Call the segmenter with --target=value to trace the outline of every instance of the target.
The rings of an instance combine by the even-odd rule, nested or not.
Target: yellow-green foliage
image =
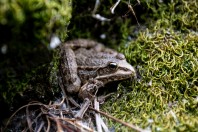
[[[158,21],[160,21],[160,24],[164,27],[171,27],[178,30],[185,31],[190,29],[197,30],[198,28],[198,13],[197,15],[198,9],[198,5],[197,0],[190,0],[192,1],[187,0],[183,0],[165,1],[145,1],[143,0],[141,1],[144,6],[150,9],[151,9],[152,13],[148,14],[150,17],[147,16],[147,19],[155,19]]]
[[[165,130],[174,129],[178,130],[183,129],[188,130],[188,129],[195,130],[198,124],[198,113],[197,109],[198,101],[198,54],[198,38],[197,34],[193,33],[185,34],[181,34],[181,32],[177,32],[171,31],[167,33],[166,31],[158,30],[151,32],[147,31],[140,33],[136,41],[130,43],[130,45],[120,50],[124,52],[127,58],[131,63],[135,65],[139,65],[138,71],[140,71],[142,78],[138,82],[127,83],[126,87],[130,85],[126,92],[120,91],[120,94],[125,94],[121,98],[117,99],[115,103],[109,103],[110,107],[105,107],[108,109],[117,117],[125,120],[139,125],[145,128],[151,126],[152,130]],[[149,120],[153,120],[153,123],[149,123]]]
[[[28,38],[29,39],[36,39],[34,38],[40,39],[45,42],[46,38],[50,36],[54,32],[58,34],[63,38],[66,36],[66,27],[68,24],[71,17],[71,1],[69,0],[60,0],[58,1],[52,0],[2,0],[0,2],[0,26],[6,26],[7,30],[11,29],[12,35],[18,38],[18,37],[24,39]]]
[[[150,5],[154,12],[152,17],[148,18],[149,20],[147,29],[139,32],[135,41],[123,41],[120,51],[125,54],[127,59],[132,65],[136,66],[141,76],[133,82],[126,82],[121,85],[118,92],[121,96],[115,96],[107,102],[103,108],[104,110],[118,118],[136,125],[145,129],[149,129],[153,131],[198,131],[198,31],[197,13],[198,6],[196,1],[182,1],[165,4],[161,3],[157,9],[155,6]],[[117,123],[110,121],[111,126],[115,126],[117,130],[128,131],[132,131],[124,127],[122,127]]]

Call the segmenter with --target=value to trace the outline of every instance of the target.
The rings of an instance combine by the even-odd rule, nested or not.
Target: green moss
[[[95,39],[109,46],[114,48],[121,43],[123,39],[125,40],[130,36],[135,37],[136,35],[137,29],[141,28],[142,26],[151,27],[153,28],[157,21],[161,27],[166,28],[174,28],[175,30],[179,30],[187,32],[190,30],[197,30],[198,20],[198,15],[194,12],[198,12],[198,6],[195,0],[191,1],[183,0],[167,1],[141,0],[139,6],[136,0],[131,0],[129,4],[131,4],[136,15],[137,19],[141,26],[137,27],[137,22],[135,18],[133,13],[129,9],[127,3],[129,1],[121,1],[115,11],[115,14],[111,14],[110,9],[116,2],[111,0],[107,1],[101,1],[98,9],[96,13],[100,14],[104,17],[112,19],[108,22],[102,22],[96,19],[91,16],[94,8],[95,1],[91,1],[88,3],[84,1],[77,1],[73,0],[73,9],[71,22],[69,26],[70,33],[68,33],[69,39],[78,38],[90,38]],[[105,34],[106,38],[101,40],[100,36],[101,34]]]
[[[135,124],[143,128],[152,130],[153,131],[197,131],[198,125],[198,113],[197,109],[198,103],[198,60],[197,62],[198,54],[197,50],[198,48],[198,37],[197,28],[198,22],[196,11],[197,13],[197,6],[196,1],[181,1],[177,1],[164,3],[154,2],[146,3],[142,1],[142,5],[146,6],[148,13],[143,14],[142,17],[148,19],[145,24],[147,28],[139,30],[136,30],[136,33],[131,32],[130,28],[125,31],[131,36],[133,40],[127,40],[125,36],[119,49],[120,52],[124,53],[128,61],[137,68],[141,76],[136,81],[123,83],[120,87],[118,93],[120,96],[114,95],[111,100],[107,101],[103,108],[103,110],[122,120]],[[125,127],[120,127],[120,124],[110,121],[111,126],[116,126],[116,130],[131,131]]]
[[[61,92],[60,91],[60,90],[58,82],[59,71],[57,70],[59,70],[60,54],[60,50],[59,48],[55,50],[53,54],[53,58],[50,64],[50,66],[48,66],[49,80],[47,81],[49,81],[51,86],[53,89],[53,93]]]
[[[121,47],[120,51],[124,53],[132,65],[140,67],[137,69],[140,71],[141,77],[140,81],[128,83],[124,85],[127,89],[127,92],[122,89],[123,91],[119,90],[119,94],[124,94],[121,98],[117,99],[114,96],[106,105],[104,109],[115,116],[124,120],[138,125],[144,128],[150,127],[154,131],[160,129],[160,131],[175,130],[179,130],[181,129],[194,131],[197,129],[198,121],[197,123],[198,113],[197,108],[198,102],[197,97],[198,99],[198,64],[197,60],[198,56],[198,37],[196,33],[183,34],[180,32],[176,32],[172,30],[167,31],[162,29],[153,30],[148,30],[139,34],[137,39],[131,42],[126,46]],[[153,123],[149,123],[149,120],[153,120]],[[116,99],[116,102],[112,101]]]
[[[73,12],[71,21],[69,38],[77,38],[82,37],[95,39],[108,45],[107,46],[115,48],[119,47],[119,51],[125,54],[128,61],[133,65],[137,67],[142,77],[137,81],[122,83],[118,91],[119,97],[118,99],[116,94],[112,99],[107,101],[103,107],[103,110],[125,121],[130,122],[144,128],[148,128],[154,131],[196,131],[198,127],[198,123],[196,119],[198,118],[197,106],[198,86],[198,72],[197,68],[198,64],[197,60],[198,56],[197,48],[198,49],[198,18],[197,14],[198,10],[198,5],[196,0],[155,1],[141,0],[138,6],[136,0],[131,0],[130,3],[132,5],[141,26],[138,26],[133,14],[129,12],[126,17],[123,17],[129,10],[126,3],[127,1],[122,1],[115,10],[115,14],[111,14],[109,8],[115,3],[111,1],[102,1],[96,13],[98,13],[107,18],[112,18],[111,22],[101,22],[91,17],[94,6],[94,1],[90,3],[74,1]],[[115,126],[117,130],[128,131],[132,131],[116,123],[109,121],[111,126]],[[100,36],[101,34],[105,34],[106,38],[101,40]]]
[[[198,5],[196,0],[189,1],[187,0],[174,0],[176,1],[171,1],[161,2],[157,1],[147,2],[146,3],[144,2],[142,3],[148,6],[148,9],[151,9],[152,13],[148,14],[151,17],[158,21],[160,21],[161,26],[165,27],[163,28],[171,27],[178,30],[185,31],[189,31],[189,29],[196,30],[198,29],[198,17],[196,13],[197,11],[198,13]]]
[[[15,39],[19,40],[19,39],[31,41],[35,39],[40,39],[40,41],[47,43],[46,38],[49,38],[52,33],[56,33],[57,34],[63,39],[65,39],[66,35],[66,27],[68,24],[71,17],[71,2],[68,0],[62,1],[64,0],[56,1],[34,0],[31,1],[27,0],[13,0],[9,1],[5,0],[0,1],[0,26],[7,29],[6,34],[1,34],[4,35],[12,35],[14,36],[10,36],[12,40]]]
[[[43,98],[51,94],[50,92],[52,87],[49,83],[49,73],[48,69],[51,68],[50,63],[52,60],[52,52],[54,51],[47,49],[50,41],[50,37],[54,34],[58,35],[64,42],[67,35],[67,28],[71,15],[72,8],[71,7],[71,0],[57,0],[59,1],[52,0],[48,1],[44,0],[1,0],[0,3],[0,47],[7,47],[6,53],[0,53],[1,60],[0,67],[1,70],[0,75],[4,77],[0,79],[0,98],[0,102],[4,101],[7,103],[12,104],[13,101],[17,100],[19,95],[25,103],[25,100],[40,98]],[[26,93],[30,93],[28,98],[26,97]]]
[[[141,76],[138,80],[131,82],[129,81],[121,84],[117,93],[122,96],[114,96],[103,105],[103,110],[123,120],[154,131],[197,131],[198,125],[198,114],[197,110],[198,100],[198,64],[197,60],[198,56],[198,32],[198,21],[197,17],[198,7],[196,0],[155,1],[141,0],[139,5],[133,6],[139,22],[142,26],[137,26],[137,22],[132,12],[123,17],[129,10],[126,3],[127,1],[122,1],[116,9],[115,14],[111,14],[109,8],[113,5],[115,1],[102,1],[96,13],[108,18],[112,18],[110,22],[102,22],[95,19],[91,16],[94,7],[95,1],[88,2],[74,0],[73,5],[72,19],[69,28],[69,39],[78,38],[82,37],[95,39],[108,45],[107,46],[115,48],[120,47],[119,51],[125,54],[127,59],[132,65],[136,66]],[[16,91],[15,88],[23,89],[32,86],[27,84],[37,84],[33,88],[38,89],[36,93],[44,93],[40,88],[55,88],[58,83],[52,82],[58,78],[56,74],[58,63],[56,54],[54,60],[49,68],[53,67],[50,72],[46,66],[37,68],[38,64],[49,63],[52,57],[48,53],[43,55],[41,51],[46,51],[46,46],[44,49],[41,44],[46,44],[46,39],[53,33],[57,33],[64,40],[66,33],[65,28],[69,21],[71,9],[68,1],[59,1],[59,2],[39,0],[30,1],[24,0],[8,2],[4,0],[0,2],[0,28],[9,30],[0,30],[3,40],[1,44],[6,42],[14,47],[15,42],[21,44],[29,44],[29,45],[17,47],[10,51],[16,56],[3,57],[6,62],[1,63],[1,67],[8,67],[4,71],[2,75],[6,75],[6,83],[2,81],[1,86],[1,90]],[[131,131],[117,123],[109,121],[110,126],[115,126],[117,130],[127,131]],[[47,57],[48,61],[41,61],[34,58]],[[101,33],[106,35],[105,39],[100,38]],[[137,1],[131,0],[130,4],[135,5]],[[7,99],[8,95],[6,92],[3,97]],[[38,53],[34,46],[38,48],[41,52]],[[35,66],[37,70],[31,72]],[[50,75],[42,72],[46,70]],[[40,46],[32,45],[36,43]],[[22,49],[19,53],[17,49]],[[28,52],[23,52],[26,48]],[[28,54],[30,50],[33,54]],[[31,55],[32,60],[28,60]],[[26,68],[19,69],[23,66]],[[9,94],[10,97],[15,95]],[[27,72],[32,74],[24,74]]]

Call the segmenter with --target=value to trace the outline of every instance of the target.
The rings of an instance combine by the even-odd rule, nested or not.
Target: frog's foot
[[[97,94],[98,89],[101,87],[103,87],[103,83],[101,81],[95,80],[89,80],[89,82],[88,82],[82,86],[79,92],[78,96],[83,99],[86,98],[90,98],[88,99],[93,100],[94,99],[96,94]]]
[[[108,98],[115,93],[110,93],[106,95],[102,95],[98,97],[97,98],[98,102],[101,104],[103,104],[107,98]]]

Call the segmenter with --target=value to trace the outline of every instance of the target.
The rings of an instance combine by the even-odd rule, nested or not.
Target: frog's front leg
[[[100,88],[104,86],[103,82],[96,80],[90,80],[82,86],[79,91],[78,96],[78,97],[83,99],[85,98],[89,98],[91,100],[94,98],[99,88]]]
[[[86,48],[92,48],[99,44],[98,43],[94,41],[85,39],[78,39],[70,41],[69,41],[65,43],[60,46],[60,54],[61,58],[59,71],[61,76],[61,78],[59,79],[64,88],[61,89],[64,90],[64,94],[67,90],[67,92],[72,93],[77,93],[79,90],[81,86],[81,81],[78,75],[78,66],[76,60],[76,56],[73,50],[74,50],[77,48],[83,47]]]
[[[78,78],[77,69],[77,65],[75,55],[72,49],[68,47],[66,47],[61,49],[61,59],[59,71],[61,75],[62,78],[61,79],[64,85],[64,90],[65,90],[70,93],[77,93],[79,90],[81,85],[81,81],[79,77]]]

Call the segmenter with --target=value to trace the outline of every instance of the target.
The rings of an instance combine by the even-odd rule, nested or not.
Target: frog
[[[124,55],[112,49],[105,47],[104,44],[98,42],[93,40],[80,38],[78,39],[71,40],[64,43],[60,46],[60,64],[59,69],[60,77],[59,79],[62,85],[62,90],[65,94],[69,93],[70,94],[77,94],[79,98],[83,99],[87,98],[91,100],[95,97],[99,89],[105,86],[106,84],[127,79],[136,76],[136,70],[132,65],[128,63]]]

